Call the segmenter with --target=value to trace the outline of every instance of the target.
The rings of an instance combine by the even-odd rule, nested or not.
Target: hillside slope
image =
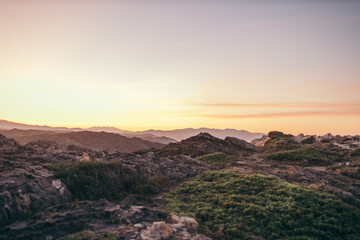
[[[103,132],[92,132],[88,131],[74,132],[70,132],[62,133],[51,131],[27,130],[19,130],[15,129],[13,130],[4,130],[0,131],[4,135],[9,138],[13,138],[22,145],[32,142],[42,140],[46,140],[55,142],[61,146],[66,147],[71,145],[75,145],[80,147],[87,148],[97,151],[105,151],[103,150],[126,152],[132,152],[136,151],[149,149],[154,148],[158,149],[164,146],[163,144],[148,141],[138,138],[130,138],[122,136],[118,134],[109,133]]]

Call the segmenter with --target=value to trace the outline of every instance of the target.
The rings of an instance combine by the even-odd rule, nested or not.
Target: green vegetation
[[[348,154],[352,157],[359,157],[360,155],[360,148],[357,149],[353,150]]]
[[[340,173],[345,176],[346,176],[356,179],[360,180],[360,168],[356,167],[351,167],[347,168],[344,168],[340,170]]]
[[[115,233],[111,233],[105,232],[95,233],[91,231],[88,230],[84,230],[84,231],[74,234],[66,236],[66,237],[59,238],[59,240],[117,240],[116,235]]]
[[[325,165],[329,164],[332,157],[331,153],[329,153],[325,151],[320,149],[310,148],[305,147],[303,148],[293,150],[283,151],[272,153],[267,156],[265,159],[278,161],[288,163],[297,163],[301,165],[319,165],[317,166]]]
[[[312,144],[316,142],[316,138],[313,136],[309,136],[311,137],[306,138],[301,141],[302,144]]]
[[[360,160],[356,160],[356,161],[349,162],[349,164],[344,163],[330,167],[327,169],[334,171],[343,175],[349,177],[360,180]]]
[[[207,163],[213,165],[219,165],[229,163],[233,161],[225,154],[221,152],[217,152],[215,153],[209,154],[198,157],[195,157],[199,160]]]
[[[74,163],[64,163],[52,165],[50,169],[55,171],[55,177],[63,179],[63,180],[75,198],[82,200],[96,200],[101,198],[105,198],[109,200],[122,199],[129,193],[138,193],[142,194],[155,193],[160,185],[158,182],[149,182],[142,174],[125,168],[119,162],[109,162],[105,163],[101,162],[78,162]]]
[[[181,216],[188,216],[196,218],[200,224],[198,231],[217,239],[246,239],[260,237],[267,239],[360,239],[360,211],[345,204],[332,194],[318,192],[313,189],[301,187],[287,182],[273,176],[257,175],[243,175],[229,169],[217,172],[209,172],[199,175],[192,180],[184,183],[172,192],[166,194],[163,199],[168,211]]]

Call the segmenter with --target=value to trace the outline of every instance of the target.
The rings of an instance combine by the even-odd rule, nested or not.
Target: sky
[[[289,133],[324,134],[328,132],[336,134],[360,134],[360,1],[305,1],[282,1],[278,0],[258,1],[208,0],[182,1],[97,1],[93,0],[51,1],[0,0],[0,119],[30,124],[73,127],[110,126],[131,130],[161,129],[165,130],[191,127],[228,128],[243,129],[254,132],[283,131]]]

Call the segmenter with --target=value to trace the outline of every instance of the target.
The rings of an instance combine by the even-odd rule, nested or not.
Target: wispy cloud
[[[347,16],[340,18],[339,18],[336,20],[343,21],[356,21],[360,20],[360,15],[354,15],[352,16]]]
[[[257,27],[269,25],[283,24],[286,23],[293,23],[302,21],[311,19],[313,18],[305,17],[303,18],[298,18],[280,19],[276,20],[260,21],[256,21],[248,23],[242,25],[242,27],[247,28]]]
[[[245,28],[262,27],[260,26],[274,25],[283,24],[294,23],[305,22],[310,21],[319,24],[319,23],[323,23],[332,24],[338,22],[346,22],[359,21],[360,19],[360,15],[353,15],[351,16],[346,16],[334,18],[330,18],[322,19],[316,16],[312,16],[300,18],[276,19],[278,20],[257,21],[243,24],[242,23],[241,27]]]
[[[210,118],[231,119],[241,119],[260,118],[264,119],[271,118],[295,118],[316,117],[353,117],[360,116],[360,111],[354,112],[324,112],[318,111],[320,112],[298,112],[276,113],[267,113],[253,114],[237,115],[215,114],[204,114],[194,115],[192,116],[199,117]]]
[[[202,114],[191,114],[191,116],[209,118],[234,119],[261,118],[265,119],[270,118],[284,118],[329,117],[351,117],[360,116],[360,103],[283,103],[279,104],[269,103],[246,104],[240,103],[224,103],[218,102],[216,103],[188,103],[187,105],[200,107]],[[226,114],[222,113],[226,108],[232,113],[239,112],[240,109],[257,109],[256,113],[244,114]],[[221,113],[216,113],[218,109]],[[206,113],[208,109],[210,112]],[[280,112],[279,109],[283,109]]]
[[[225,103],[221,102],[211,103],[199,103],[193,102],[195,103],[186,103],[185,105],[199,106],[214,107],[225,107],[246,108],[295,108],[316,109],[358,109],[360,112],[360,103],[354,103],[356,104],[350,103],[293,103],[271,104],[264,104],[230,103]]]

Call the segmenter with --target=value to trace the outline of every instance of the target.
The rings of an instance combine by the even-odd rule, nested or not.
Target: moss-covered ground
[[[199,157],[195,157],[199,160],[207,163],[213,165],[219,165],[226,164],[232,162],[232,160],[225,154],[221,152],[216,152],[218,153],[214,153],[205,155]]]
[[[199,175],[192,180],[184,183],[174,190],[166,194],[163,199],[168,211],[181,216],[190,216],[196,218],[200,224],[199,231],[216,239],[341,239],[360,239],[360,213],[358,209],[346,205],[333,195],[289,183],[273,176],[257,175],[244,175],[231,170],[225,170],[217,172],[209,172]]]
[[[322,166],[330,164],[334,161],[341,161],[343,157],[336,152],[332,152],[321,149],[309,147],[304,147],[302,148],[293,150],[274,152],[267,155],[266,159],[271,160],[277,161],[285,163],[295,164],[307,166],[317,165],[318,166]]]

